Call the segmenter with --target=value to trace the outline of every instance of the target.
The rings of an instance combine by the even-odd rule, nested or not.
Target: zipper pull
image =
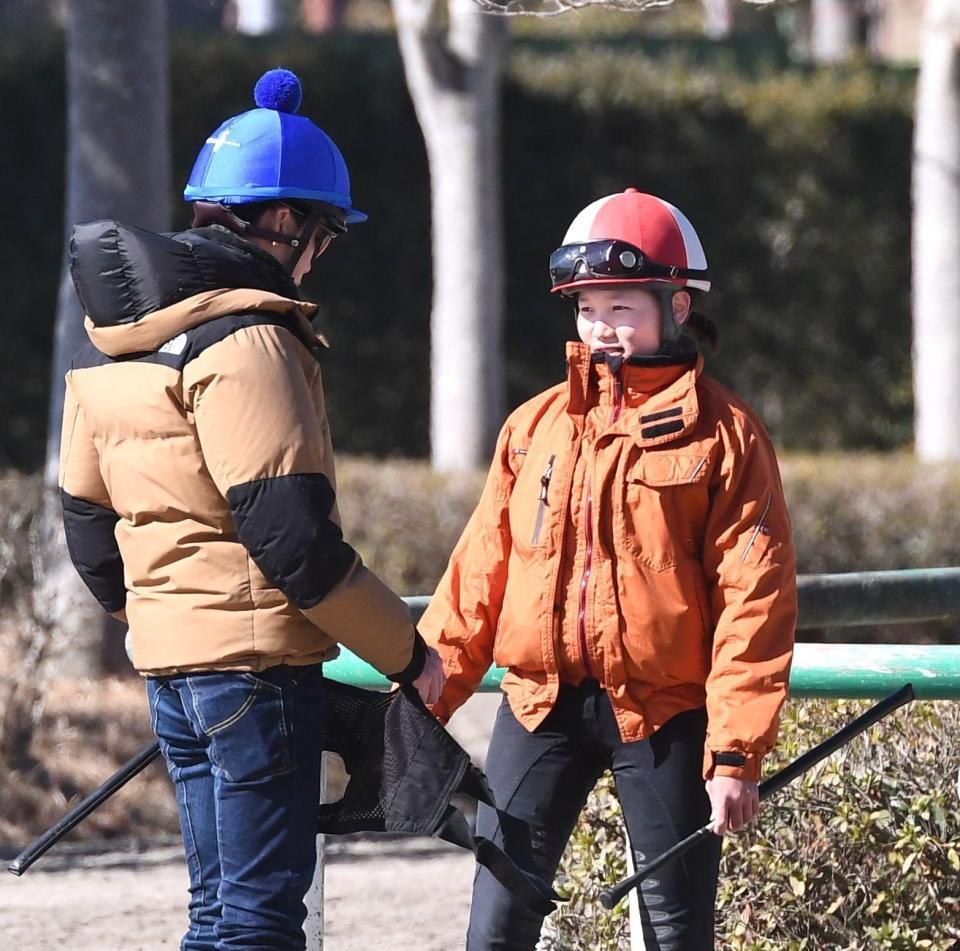
[[[622,365],[618,370],[614,377],[614,404],[610,422],[615,423],[618,419],[622,410],[623,400],[623,392]]]
[[[546,470],[541,477],[541,488],[539,497],[539,501],[546,503],[549,484],[551,480],[555,456],[550,456]]]
[[[547,497],[549,484],[552,476],[555,455],[551,455],[546,468],[540,480],[541,486],[535,524],[531,541],[531,545],[538,545],[543,527],[544,516],[547,505]]]

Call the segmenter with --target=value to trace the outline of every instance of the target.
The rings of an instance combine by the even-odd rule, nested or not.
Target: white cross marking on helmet
[[[213,152],[216,153],[225,145],[238,148],[242,146],[240,143],[229,141],[230,128],[226,128],[218,137],[211,137],[206,140],[206,144],[214,145]]]

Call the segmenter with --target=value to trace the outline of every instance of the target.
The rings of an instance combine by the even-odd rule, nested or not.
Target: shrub
[[[24,478],[14,473],[0,476],[0,625],[5,635],[0,641],[0,671],[11,671],[9,675],[0,677],[0,761],[10,767],[21,767],[29,762],[34,732],[43,710],[43,686],[41,674],[51,640],[51,631],[37,611],[33,596],[37,573],[37,534],[41,504],[40,481],[38,477]]]
[[[877,455],[861,453],[823,455],[785,454],[781,459],[785,490],[790,508],[801,573],[816,573],[960,565],[960,466],[953,464],[922,464],[908,453]]]
[[[783,453],[781,463],[801,573],[821,573],[960,565],[960,465],[922,465],[907,454],[802,455]],[[436,474],[424,462],[341,456],[338,467],[338,501],[347,539],[358,548],[366,562],[402,595],[430,594],[437,584],[451,552],[480,494],[486,473]],[[5,539],[16,547],[19,570],[9,573],[0,594],[0,608],[9,605],[16,588],[30,583],[29,550],[26,529],[30,507],[38,496],[38,479],[9,472],[0,481],[0,517]],[[953,637],[954,623],[899,625],[882,629],[883,636],[902,641]],[[819,636],[843,639],[875,638],[876,628],[849,628],[842,631],[817,632]]]
[[[369,459],[347,458],[337,466],[338,496],[346,537],[359,550],[365,561],[399,593],[406,596],[432,593],[444,570],[449,556],[479,497],[483,482],[481,472],[453,476],[434,473],[424,463],[405,461],[380,462]]]
[[[717,946],[737,951],[912,951],[919,948],[947,951],[960,939],[960,806],[956,782],[960,757],[955,740],[960,728],[960,704],[916,703],[879,724],[789,786],[762,809],[758,825],[725,840],[717,905]],[[562,864],[560,884],[573,899],[551,918],[550,947],[615,951],[629,948],[628,928],[622,925],[623,909],[604,928],[591,924],[602,912],[595,900],[600,888],[618,879],[625,869],[616,857],[618,806],[610,783],[600,785],[585,809]],[[786,704],[779,745],[765,767],[768,775],[854,718],[867,706],[864,702],[806,700]],[[590,942],[580,939],[583,921],[592,927]],[[585,881],[592,883],[586,890],[573,887]]]
[[[781,461],[801,573],[824,573],[960,565],[960,465],[921,465],[908,454],[787,455]],[[451,476],[434,474],[422,463],[346,458],[338,469],[340,504],[346,535],[359,549],[367,562],[402,594],[429,594],[435,588],[451,551],[478,498],[483,481],[481,473]],[[922,642],[955,639],[956,621],[802,632],[805,640]]]
[[[45,682],[43,701],[35,727],[28,761],[16,763],[0,756],[0,853],[11,855],[49,827],[153,739],[146,697],[140,680],[105,678],[96,680],[73,678]],[[82,822],[50,856],[79,841],[129,839],[143,842],[168,841],[178,833],[176,803],[166,768],[157,760]]]

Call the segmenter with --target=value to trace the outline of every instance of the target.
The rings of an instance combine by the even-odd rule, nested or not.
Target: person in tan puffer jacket
[[[257,84],[257,108],[225,121],[200,152],[184,196],[195,204],[193,229],[162,236],[107,220],[79,225],[71,239],[72,272],[90,336],[67,375],[60,476],[66,536],[71,556],[84,581],[106,610],[130,623],[133,663],[146,679],[152,723],[176,791],[190,880],[190,923],[182,949],[303,949],[304,897],[314,875],[326,693],[322,665],[345,644],[395,682],[413,684],[425,701],[437,700],[443,680],[439,659],[416,632],[404,602],[369,570],[342,536],[336,504],[334,464],[318,359],[322,346],[309,321],[317,307],[299,300],[298,285],[335,237],[366,216],[352,207],[347,169],[334,143],[308,119],[297,115],[301,87],[291,72],[275,69]]]
[[[703,373],[703,359],[680,327],[694,324],[703,336],[716,330],[691,308],[709,287],[704,252],[688,219],[663,200],[631,190],[591,203],[575,220],[551,262],[552,288],[576,301],[579,342],[567,345],[567,380],[518,407],[503,426],[483,493],[419,627],[442,656],[447,680],[434,712],[444,721],[472,694],[491,662],[505,668],[504,694],[485,765],[500,812],[480,807],[478,833],[510,846],[513,829],[528,828],[535,848],[516,860],[549,882],[585,799],[603,770],[612,769],[637,863],[654,856],[713,818],[715,832],[737,829],[756,816],[761,762],[776,740],[778,715],[786,695],[796,621],[795,556],[775,453],[761,423],[743,401]],[[641,890],[644,947],[661,951],[703,951],[711,947],[720,838],[671,866]],[[534,948],[542,919],[522,906],[482,868],[476,876],[468,939],[469,951]]]

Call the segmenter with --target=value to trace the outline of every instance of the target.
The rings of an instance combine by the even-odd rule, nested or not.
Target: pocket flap
[[[631,473],[630,481],[639,482],[655,487],[696,483],[706,478],[709,456],[702,454],[685,453],[649,452],[644,453],[640,461]]]

